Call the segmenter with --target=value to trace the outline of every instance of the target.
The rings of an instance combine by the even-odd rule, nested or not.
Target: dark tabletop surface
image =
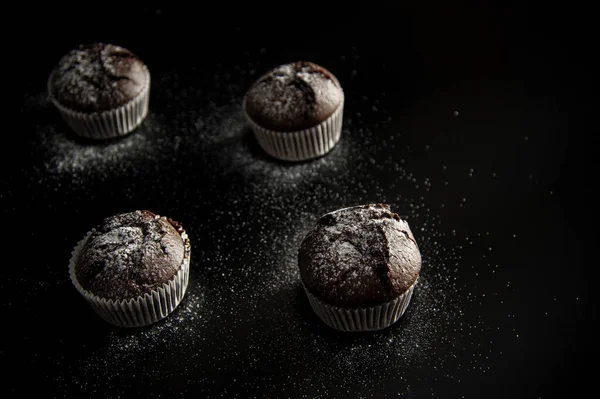
[[[357,11],[346,18],[336,10],[297,4],[279,16],[201,12],[172,7],[104,12],[82,11],[82,17],[37,14],[40,38],[22,49],[19,68],[28,78],[14,78],[22,87],[18,113],[4,117],[19,121],[6,131],[1,192],[5,253],[2,279],[4,344],[0,347],[5,392],[12,398],[40,389],[43,397],[453,397],[569,397],[583,391],[594,370],[584,367],[586,353],[598,354],[591,337],[597,308],[589,293],[591,267],[585,264],[583,237],[583,153],[576,147],[579,139],[568,131],[568,113],[574,102],[566,76],[568,41],[552,22],[559,12],[523,6],[471,6],[453,4]],[[339,208],[370,202],[385,202],[408,220],[423,254],[421,277],[406,315],[390,329],[375,333],[345,334],[331,330],[315,317],[300,286],[296,255],[302,238],[322,214]],[[189,289],[181,305],[166,319],[150,327],[132,330],[115,328],[98,318],[70,282],[67,268],[71,250],[80,239],[106,215],[145,208],[179,221],[191,236],[192,254]],[[295,164],[276,161],[263,154],[240,114],[242,97],[254,79],[276,65],[305,59],[326,67],[338,77],[346,96],[342,139],[331,153],[314,161]],[[75,138],[46,99],[45,82],[52,67],[72,46],[101,40],[128,48],[144,60],[152,73],[150,114],[141,127],[128,137],[106,143],[90,143]]]

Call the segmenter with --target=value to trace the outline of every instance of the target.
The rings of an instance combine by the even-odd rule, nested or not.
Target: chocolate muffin
[[[323,67],[310,62],[301,61],[283,65],[269,71],[252,84],[245,96],[243,106],[246,117],[260,145],[267,153],[276,158],[291,161],[302,161],[322,156],[331,150],[340,139],[342,125],[344,94],[337,78]]]
[[[62,57],[51,73],[48,82],[49,97],[69,126],[78,134],[84,137],[95,139],[113,138],[131,133],[144,119],[148,111],[150,80],[150,72],[140,58],[127,49],[112,44],[94,43],[80,46]]]
[[[73,284],[102,318],[115,325],[135,327],[151,324],[165,317],[174,310],[184,296],[188,284],[190,252],[190,243],[181,225],[173,220],[158,216],[146,209],[117,215],[105,218],[101,224],[87,234],[74,250],[70,261],[70,273]]]
[[[315,227],[306,235],[299,249],[298,262],[302,282],[314,312],[328,325],[341,331],[362,331],[383,329],[397,321],[405,311],[409,303],[420,272],[421,256],[416,242],[407,222],[391,211],[389,206],[382,204],[370,204],[341,209],[322,216]]]

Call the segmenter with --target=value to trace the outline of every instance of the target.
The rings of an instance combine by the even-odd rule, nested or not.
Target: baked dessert
[[[78,243],[73,252],[70,263],[70,274],[73,284],[102,318],[115,325],[126,327],[137,327],[151,324],[165,317],[175,309],[183,298],[187,288],[189,272],[190,252],[190,243],[186,233],[179,223],[145,210],[139,210],[105,218],[100,225],[88,232],[83,240]]]
[[[391,211],[389,206],[384,204],[369,204],[337,210],[322,216],[316,225],[305,237],[298,251],[298,264],[303,285],[314,312],[328,325],[341,331],[358,331],[379,330],[390,326],[403,315],[409,303],[421,269],[421,255],[413,234],[407,222]]]
[[[132,52],[116,45],[100,43],[82,45],[63,56],[51,73],[48,82],[48,92],[51,101],[74,132],[83,137],[94,139],[107,139],[125,135],[133,131],[145,118],[148,112],[150,83],[150,74],[146,65]]]
[[[337,78],[323,67],[310,62],[300,61],[279,66],[269,71],[254,82],[245,95],[243,105],[245,115],[261,147],[269,154],[278,159],[290,161],[302,161],[318,157],[327,153],[336,145],[340,138],[342,126],[344,98],[344,93]]]

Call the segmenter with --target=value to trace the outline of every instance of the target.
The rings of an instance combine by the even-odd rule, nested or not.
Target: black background
[[[19,112],[4,117],[17,122],[7,130],[1,196],[6,251],[16,258],[3,264],[3,331],[9,334],[0,354],[9,371],[2,376],[10,397],[41,389],[44,397],[513,397],[544,398],[583,393],[594,368],[585,367],[585,353],[597,354],[597,345],[591,341],[597,306],[589,294],[591,268],[585,265],[583,235],[585,164],[579,136],[569,132],[569,112],[578,100],[567,76],[570,45],[557,19],[563,11],[524,5],[425,4],[419,6],[354,10],[350,15],[315,4],[290,4],[274,13],[253,9],[199,10],[182,7],[42,10],[21,20],[24,31],[36,26],[37,38],[20,47],[15,81],[22,93]],[[395,326],[382,332],[352,335],[333,332],[315,318],[299,286],[295,255],[301,239],[319,216],[334,209],[369,202],[387,202],[410,222],[424,257],[422,276],[406,315]],[[185,300],[171,316],[151,327],[133,330],[115,329],[97,317],[69,283],[67,268],[71,249],[103,216],[144,208],[180,221],[190,235],[192,245],[191,282]],[[305,59],[323,65],[338,77],[346,94],[343,136],[336,148],[322,159],[298,164],[281,163],[264,155],[241,118],[241,99],[252,81],[275,65]],[[152,74],[150,116],[131,136],[108,143],[88,143],[75,138],[44,98],[47,75],[61,56],[79,43],[107,41],[130,49],[146,62]]]

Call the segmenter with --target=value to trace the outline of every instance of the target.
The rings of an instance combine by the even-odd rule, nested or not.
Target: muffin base
[[[331,151],[340,139],[341,135],[342,127],[344,99],[339,105],[335,112],[324,121],[315,127],[298,131],[290,132],[279,132],[272,130],[266,129],[255,123],[247,113],[244,98],[244,114],[253,131],[258,142],[265,152],[277,159],[288,161],[302,161],[320,157]]]
[[[168,316],[179,304],[183,298],[187,289],[189,278],[189,269],[191,249],[189,240],[182,228],[180,232],[184,245],[184,257],[180,269],[171,280],[156,289],[138,297],[125,300],[117,300],[101,298],[84,289],[77,280],[75,272],[75,266],[81,251],[87,240],[94,231],[92,228],[76,246],[72,252],[69,268],[70,277],[74,286],[87,301],[96,313],[104,320],[116,326],[123,327],[140,327],[152,324]]]
[[[317,315],[326,325],[340,331],[347,332],[375,331],[384,329],[390,326],[400,319],[405,312],[410,302],[415,287],[418,281],[418,278],[404,293],[397,298],[389,302],[377,306],[362,308],[343,308],[329,305],[316,297],[303,285],[305,291],[312,308]]]
[[[52,75],[48,81],[48,91],[51,101],[58,110],[62,117],[70,128],[78,135],[82,137],[97,140],[109,139],[124,136],[130,133],[138,127],[147,116],[149,107],[150,87],[150,74],[148,68],[144,66],[144,70],[147,78],[145,86],[138,95],[127,103],[112,110],[94,112],[88,113],[75,111],[60,104],[52,95],[50,88],[50,83]]]

